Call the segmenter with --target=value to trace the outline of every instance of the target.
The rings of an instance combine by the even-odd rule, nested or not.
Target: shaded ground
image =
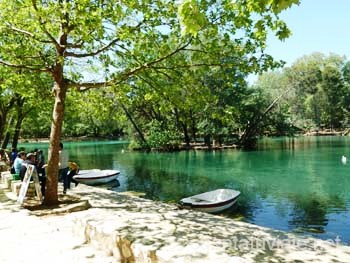
[[[69,213],[74,212],[85,210],[91,207],[88,200],[83,200],[78,196],[70,195],[59,195],[58,205],[50,205],[50,206],[42,204],[39,200],[33,199],[26,200],[22,206],[32,212],[31,214],[39,216],[54,214],[58,215],[59,214]]]
[[[1,263],[26,262],[75,263],[79,262],[94,263],[122,262],[175,263],[198,263],[211,262],[230,263],[245,262],[249,263],[258,262],[349,262],[350,256],[350,248],[324,241],[257,226],[214,215],[186,210],[178,210],[176,206],[144,199],[103,189],[81,185],[71,190],[70,194],[89,201],[91,208],[73,213],[66,212],[41,216],[32,216],[33,211],[19,207],[13,200],[6,199],[4,194],[0,193],[0,245],[1,249],[0,258]],[[73,204],[68,201],[62,200],[63,208]],[[51,209],[33,209],[37,211],[46,211]]]
[[[15,200],[9,198],[9,192],[0,188],[0,245],[1,249],[0,254],[0,263],[26,263],[30,262],[45,263],[49,262],[52,263],[111,263],[116,261],[113,258],[105,255],[87,244],[84,238],[74,235],[75,227],[71,216],[75,213],[67,213],[58,215],[42,216],[39,217],[31,215],[31,211],[24,209],[17,204]],[[28,205],[38,205],[33,203],[28,202]]]

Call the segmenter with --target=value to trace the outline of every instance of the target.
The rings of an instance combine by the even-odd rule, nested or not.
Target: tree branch
[[[59,44],[56,40],[47,30],[44,25],[47,23],[45,22],[44,22],[41,16],[39,16],[39,20],[40,26],[44,33],[48,36],[51,41],[50,43],[53,43],[55,45],[56,49],[60,49],[60,45]],[[32,0],[32,4],[34,9],[37,13],[38,15],[38,9],[36,3],[36,1],[34,0]]]
[[[35,37],[36,36],[32,33],[22,29],[16,27],[7,22],[6,23],[6,24],[10,29],[14,31],[25,35],[32,38],[33,39],[39,42],[44,43],[52,43],[51,41],[47,40],[41,40]]]
[[[79,92],[80,91],[86,91],[93,88],[98,88],[111,86],[113,84],[111,81],[101,82],[97,82],[95,83],[91,82],[79,83],[70,81],[68,85],[69,88],[77,88]]]
[[[0,60],[0,64],[6,66],[14,68],[25,69],[33,71],[42,72],[49,72],[51,71],[47,68],[42,68],[31,66],[24,65],[18,64],[14,64],[10,63]]]
[[[222,67],[223,65],[223,63],[199,63],[197,64],[187,64],[179,65],[175,65],[171,67],[161,67],[163,66],[157,67],[151,67],[154,69],[166,69],[170,70],[176,68],[183,68],[200,67],[206,66],[211,67],[218,66]]]
[[[120,39],[120,38],[116,37],[118,38],[113,39],[111,42],[97,50],[93,52],[87,53],[77,53],[66,51],[64,54],[65,57],[69,57],[82,58],[95,56],[107,50],[112,46],[116,44]],[[140,21],[136,26],[132,28],[130,33],[140,28],[140,27],[144,22],[145,21]]]
[[[134,74],[139,71],[145,68],[149,68],[153,66],[153,65],[161,62],[165,60],[183,50],[191,43],[191,38],[187,43],[181,46],[180,46],[170,53],[153,61],[146,63],[135,69],[125,74],[129,76],[132,74]],[[152,67],[155,68],[157,67]],[[159,68],[161,68],[160,66]]]
[[[116,38],[108,44],[98,50],[95,51],[90,53],[80,53],[82,54],[66,51],[64,54],[65,57],[69,57],[82,58],[95,56],[103,52],[108,49],[120,40],[119,38]]]
[[[138,67],[127,72],[123,73],[119,75],[119,78],[117,77],[108,81],[104,82],[92,83],[81,83],[69,82],[69,87],[73,87],[78,88],[79,91],[85,91],[89,89],[96,88],[106,87],[107,86],[118,85],[126,80],[131,76],[135,75],[139,72],[147,68],[153,68],[152,65],[159,63],[174,55],[179,52],[183,50],[191,43],[191,38],[187,43],[179,47],[170,53],[153,61],[143,64]],[[162,69],[162,66],[158,68]]]

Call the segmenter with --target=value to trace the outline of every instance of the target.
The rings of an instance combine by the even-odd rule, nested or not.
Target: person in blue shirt
[[[16,174],[19,174],[22,166],[22,164],[26,158],[26,153],[24,151],[20,151],[22,152],[19,152],[15,160],[14,161],[13,167]]]

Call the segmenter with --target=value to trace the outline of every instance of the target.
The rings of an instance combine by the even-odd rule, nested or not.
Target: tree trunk
[[[176,126],[182,129],[184,136],[184,140],[186,144],[186,147],[189,148],[190,146],[190,139],[188,131],[188,127],[186,123],[185,123],[180,120],[179,113],[177,108],[174,108],[175,118],[176,122]]]
[[[8,144],[10,140],[11,135],[10,132],[11,131],[7,131],[1,146],[2,149],[6,149]]]
[[[4,141],[3,139],[1,146],[1,149],[6,149],[8,144],[9,144],[10,139],[11,135],[10,131],[7,131],[5,135]]]
[[[193,113],[191,110],[190,114],[191,122],[191,128],[192,138],[194,142],[197,142],[196,131],[196,121],[194,115],[193,117]]]
[[[7,115],[11,109],[13,107],[18,95],[16,94],[12,97],[8,104],[6,105],[1,104],[0,107],[0,141],[2,140],[4,133],[6,125],[7,117]]]
[[[17,119],[13,136],[12,143],[12,148],[17,148],[17,146],[19,138],[21,126],[23,121],[25,117],[30,111],[31,110],[25,111],[24,111],[23,107],[25,102],[25,98],[21,97],[18,97],[17,102]]]
[[[53,205],[58,203],[58,192],[57,194],[59,163],[59,147],[61,136],[61,131],[63,122],[64,114],[64,106],[67,89],[66,83],[62,79],[61,83],[55,83],[54,92],[55,90],[55,100],[53,112],[53,119],[51,127],[50,142],[48,158],[48,165],[47,172],[48,172],[46,185],[45,202],[46,205]]]
[[[209,148],[211,148],[211,135],[208,134],[204,136],[204,141],[205,145]]]
[[[182,128],[184,136],[184,140],[186,144],[187,149],[188,148],[190,148],[190,137],[188,132],[188,128],[186,124],[182,122],[180,122],[180,124]]]
[[[19,116],[21,117],[18,117],[15,128],[15,131],[13,135],[12,144],[12,148],[17,148],[18,142],[19,139],[21,126],[24,118],[24,116]]]
[[[6,108],[2,108],[0,114],[0,140],[3,140],[3,138],[6,126],[7,116],[7,110]]]
[[[243,148],[251,149],[255,148],[255,147],[257,140],[255,137],[256,136],[259,129],[259,126],[264,117],[272,110],[280,99],[289,92],[290,89],[288,89],[283,93],[281,94],[272,101],[269,106],[265,109],[263,113],[257,113],[253,118],[248,124],[238,142]]]
[[[147,142],[142,132],[137,125],[133,119],[131,115],[127,109],[124,105],[125,104],[121,103],[120,104],[123,110],[132,124],[135,129],[139,135],[142,142],[146,145],[147,145]]]
[[[4,139],[3,138],[3,134],[5,129],[6,121],[6,116],[5,112],[1,111],[3,112],[0,112],[0,140]]]
[[[10,140],[11,135],[10,128],[12,124],[12,117],[11,117],[8,123],[7,127],[7,131],[4,138],[2,142],[1,148],[4,149],[6,149],[8,144]]]

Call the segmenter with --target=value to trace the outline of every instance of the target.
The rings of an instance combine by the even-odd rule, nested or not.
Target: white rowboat
[[[108,183],[116,179],[120,173],[120,171],[116,170],[107,170],[94,169],[90,170],[80,170],[78,174],[72,177],[74,179],[80,183],[86,184],[89,185],[95,185]]]
[[[218,189],[216,190],[207,192],[181,199],[180,202],[180,206],[184,208],[188,208],[200,211],[211,213],[215,213],[220,212],[232,206],[237,200],[241,192],[235,190],[229,189]]]

